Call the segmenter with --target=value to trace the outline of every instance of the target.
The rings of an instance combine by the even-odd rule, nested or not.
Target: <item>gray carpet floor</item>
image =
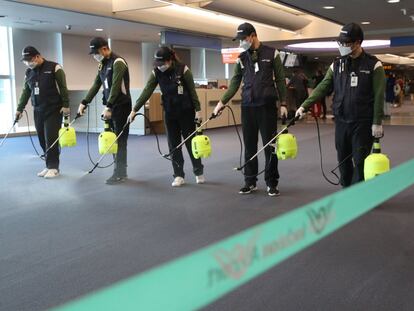
[[[240,146],[233,128],[206,131],[213,143],[213,156],[204,161],[207,184],[197,185],[186,153],[186,185],[178,190],[171,187],[172,165],[157,154],[154,136],[131,136],[128,147],[129,179],[124,185],[106,186],[104,180],[111,175],[111,168],[96,170],[92,175],[85,174],[91,167],[86,152],[85,135],[78,134],[78,147],[63,149],[61,157],[61,176],[56,180],[45,180],[35,176],[43,167],[42,161],[35,157],[28,137],[10,138],[0,150],[0,311],[44,310],[193,251],[339,190],[324,181],[320,171],[316,135],[314,124],[298,124],[290,131],[297,136],[300,150],[297,159],[279,162],[281,197],[271,198],[266,195],[263,175],[258,182],[259,192],[243,197],[236,192],[243,184],[242,174],[231,169],[238,164]],[[414,310],[414,290],[414,188],[411,187],[361,218],[207,307],[207,310]],[[414,157],[413,133],[414,127],[393,126],[385,128],[386,134],[383,140],[383,151],[388,154],[394,166]],[[336,165],[332,125],[326,124],[321,127],[326,172]],[[93,155],[97,159],[97,136],[93,135],[91,147]],[[161,143],[166,152],[166,138],[161,136]]]

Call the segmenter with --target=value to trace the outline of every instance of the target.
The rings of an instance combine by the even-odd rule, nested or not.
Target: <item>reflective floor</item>
[[[408,97],[400,107],[395,107],[391,106],[389,109],[390,117],[384,119],[383,124],[386,125],[414,125],[414,103]],[[329,113],[326,120],[319,120],[323,123],[333,123],[333,116]],[[309,122],[314,122],[314,120],[309,113],[306,120]]]
[[[410,101],[411,100],[406,100],[402,106],[394,108],[394,107],[390,108],[390,111],[391,117],[389,120],[385,120],[383,124],[398,125],[414,125],[414,102]]]

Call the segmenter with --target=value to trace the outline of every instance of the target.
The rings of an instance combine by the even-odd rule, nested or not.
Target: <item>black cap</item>
[[[351,23],[347,24],[341,29],[339,37],[338,36],[337,41],[344,43],[348,43],[352,42],[361,41],[361,43],[364,39],[364,34],[361,28],[358,24],[354,23]]]
[[[40,55],[40,53],[35,47],[31,46],[26,46],[22,51],[22,56],[21,61],[29,61],[34,57],[38,55]]]
[[[103,47],[108,47],[108,43],[107,40],[101,37],[94,37],[90,42],[90,53],[88,54],[97,54],[99,53],[98,50]]]
[[[234,40],[232,41],[241,40],[242,40],[253,33],[256,33],[256,31],[253,25],[249,23],[244,23],[240,25],[239,24],[237,31],[236,37],[232,39]]]
[[[168,47],[164,46],[162,47],[161,47],[155,52],[154,57],[154,66],[161,66],[166,62],[164,61],[170,60],[172,59],[174,54],[173,50]]]

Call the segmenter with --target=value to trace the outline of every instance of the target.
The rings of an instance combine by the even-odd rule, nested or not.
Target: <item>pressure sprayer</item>
[[[112,131],[109,120],[103,120],[104,122],[104,131],[99,135],[98,142],[99,152],[101,155],[112,154],[116,154],[118,150],[117,137],[113,131]]]
[[[109,120],[105,120],[105,127],[104,132],[101,133],[98,140],[99,152],[101,156],[88,173],[90,174],[96,169],[107,154],[116,154],[118,150],[118,140],[124,132],[126,128],[130,123],[131,121],[128,119],[124,125],[120,133],[116,136],[111,130]],[[104,118],[101,116],[102,120]]]
[[[71,147],[76,146],[77,142],[75,129],[71,126],[80,115],[77,115],[74,120],[70,123],[69,122],[69,116],[64,116],[63,126],[62,127],[59,131],[59,143],[60,147]]]
[[[364,166],[364,176],[365,180],[369,180],[381,174],[388,172],[390,169],[390,161],[387,155],[381,153],[381,147],[379,138],[375,138],[374,141],[372,153],[365,159]]]
[[[75,130],[72,126],[81,115],[78,113],[73,120],[69,123],[69,116],[64,116],[63,121],[63,125],[62,127],[59,131],[58,138],[48,147],[44,153],[45,155],[59,142],[60,147],[71,147],[76,145],[76,134]]]
[[[390,162],[387,156],[381,153],[381,148],[379,142],[379,138],[374,138],[373,153],[365,159],[364,164],[364,179],[368,180],[378,175],[389,171],[390,167]],[[348,160],[353,157],[355,151],[352,152],[343,159],[335,168],[330,171],[335,177],[337,181],[333,181],[329,179],[324,170],[323,163],[323,159],[321,142],[321,138],[318,119],[317,117],[314,117],[316,125],[317,131],[319,149],[320,159],[320,168],[323,176],[326,181],[331,184],[336,186],[341,184],[340,182],[340,178],[335,171]],[[365,152],[367,151],[365,147],[359,147],[356,152]]]
[[[163,157],[167,159],[175,152],[180,148],[191,138],[192,138],[192,152],[195,158],[198,159],[202,157],[205,158],[209,157],[211,154],[211,147],[210,140],[207,136],[202,134],[202,129],[208,122],[217,117],[218,115],[212,114],[206,121],[198,125],[194,131],[183,140],[183,141],[167,154],[162,154]],[[194,137],[198,132],[198,135]]]
[[[18,122],[18,118],[16,118],[13,123],[12,125],[4,137],[0,143],[0,147],[2,146],[9,135],[13,129],[14,127]]]
[[[295,123],[299,118],[300,117],[296,117],[294,118],[286,124],[286,126],[278,133],[267,143],[260,149],[259,149],[257,153],[251,157],[248,161],[245,162],[242,166],[234,168],[234,170],[240,171],[243,170],[244,167],[253,160],[262,152],[276,140],[283,134],[287,131],[287,129],[295,124]]]
[[[204,158],[208,158],[211,154],[212,148],[211,150],[211,145],[209,137],[205,135],[203,135],[203,132],[201,128],[201,123],[198,123],[197,126],[198,131],[196,132],[196,136],[192,138],[192,153],[195,159]]]
[[[296,137],[288,132],[288,128],[277,138],[276,145],[276,153],[278,160],[294,159],[296,158],[298,151],[298,149]],[[282,118],[282,125],[286,125],[286,118]]]

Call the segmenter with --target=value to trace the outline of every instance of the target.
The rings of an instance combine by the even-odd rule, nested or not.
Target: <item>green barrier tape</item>
[[[410,186],[414,184],[414,159],[378,177],[338,192],[281,216],[252,227],[229,238],[120,282],[55,309],[61,311],[122,310],[179,311],[194,310],[207,305],[278,264],[284,260],[311,245],[377,206]]]

